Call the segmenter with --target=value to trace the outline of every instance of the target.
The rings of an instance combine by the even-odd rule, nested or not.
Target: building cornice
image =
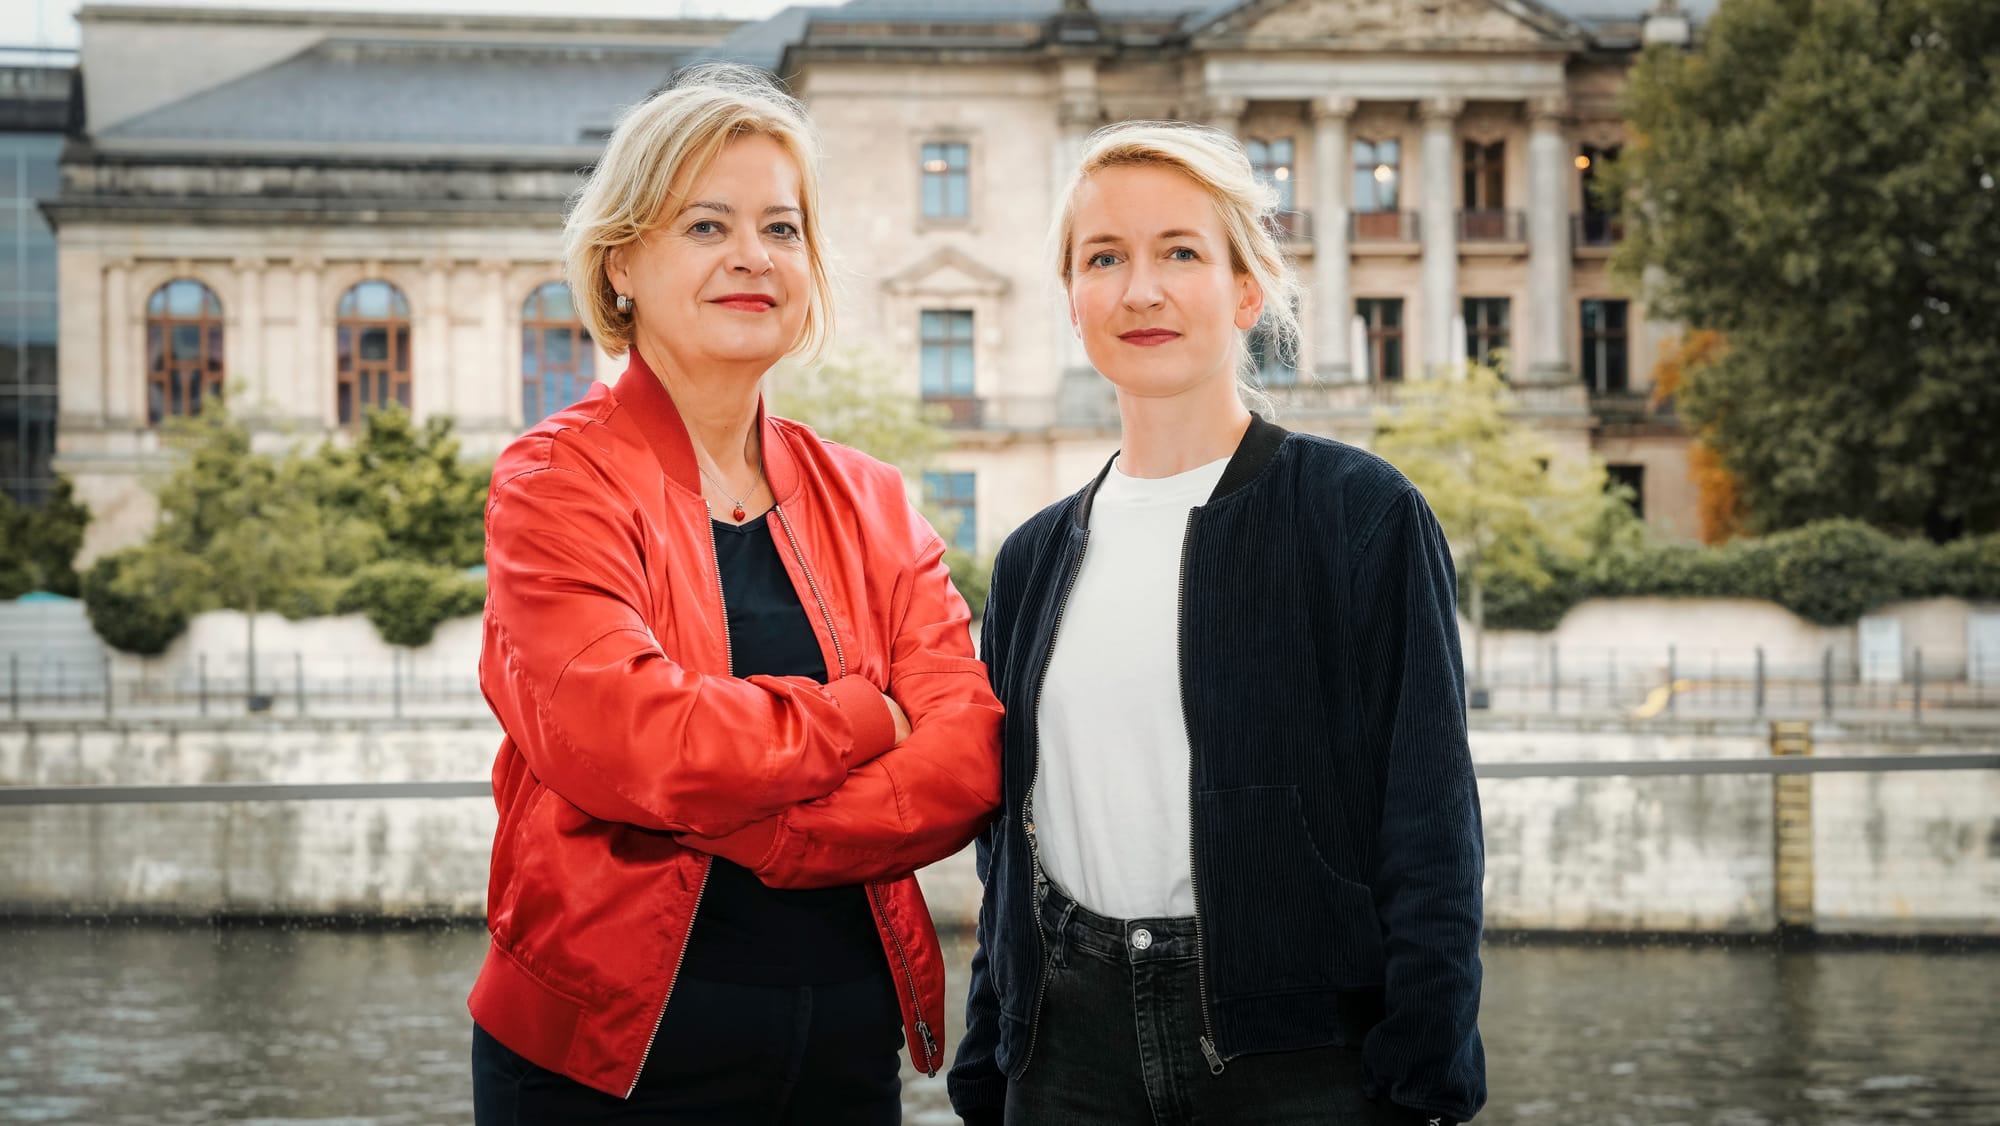
[[[224,25],[334,30],[378,29],[420,32],[450,31],[559,33],[562,38],[633,34],[647,36],[670,34],[695,39],[722,39],[747,21],[711,18],[634,18],[346,11],[147,6],[85,4],[75,16],[81,25],[111,23],[210,26]]]

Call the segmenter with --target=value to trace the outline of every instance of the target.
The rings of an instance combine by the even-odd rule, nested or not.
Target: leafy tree
[[[1651,50],[1632,72],[1626,111],[1639,140],[1610,171],[1610,188],[1634,202],[1617,266],[1633,279],[1656,267],[1651,298],[1660,313],[1727,336],[1728,349],[1689,369],[1677,403],[1737,483],[1755,530],[1768,532],[1833,517],[1853,517],[1895,532],[1921,530],[1937,540],[2000,526],[2000,447],[1987,432],[2000,400],[2000,165],[2000,5],[1988,0],[1731,0],[1717,9],[1699,53]]]
[[[484,538],[483,514],[492,468],[490,464],[464,461],[451,418],[435,416],[420,428],[404,408],[393,406],[368,413],[363,432],[352,448],[323,447],[316,462],[302,470],[311,474],[326,501],[382,528],[385,558],[464,568],[483,562]]]
[[[1462,379],[1447,376],[1407,384],[1400,408],[1377,416],[1375,451],[1398,467],[1424,494],[1453,548],[1474,634],[1471,681],[1482,687],[1486,590],[1498,579],[1536,592],[1553,585],[1557,565],[1581,561],[1589,552],[1609,505],[1625,506],[1621,500],[1606,497],[1604,468],[1593,460],[1582,465],[1558,462],[1542,434],[1508,416],[1508,390],[1491,368],[1475,367]]]
[[[900,469],[907,480],[919,481],[938,455],[950,447],[952,441],[942,425],[949,414],[941,407],[926,403],[895,385],[886,365],[861,350],[838,351],[815,369],[789,365],[774,374],[773,411],[809,424],[822,438],[856,448]],[[976,617],[983,613],[992,560],[954,547],[945,553],[954,583]],[[925,505],[925,515],[949,542],[955,526],[950,516]]]
[[[89,508],[75,498],[73,485],[66,477],[58,476],[49,496],[38,509],[20,505],[0,492],[0,599],[12,599],[30,591],[43,590],[75,598],[80,592],[80,579],[72,564],[91,516]]]

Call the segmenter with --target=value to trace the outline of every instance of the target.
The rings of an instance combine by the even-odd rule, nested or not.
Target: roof
[[[300,145],[456,146],[518,149],[596,147],[621,111],[655,90],[687,54],[689,48],[530,45],[488,42],[429,42],[334,38],[320,42],[279,63],[112,126],[98,135],[101,142],[235,142],[280,147]]]

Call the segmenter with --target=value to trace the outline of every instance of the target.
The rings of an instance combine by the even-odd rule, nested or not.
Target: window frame
[[[970,222],[973,211],[971,171],[972,141],[962,137],[931,137],[918,142],[918,215],[925,224],[962,224]],[[960,191],[961,210],[953,213],[951,189],[955,182]],[[931,185],[939,184],[939,211],[933,212],[931,208]],[[957,150],[964,160],[962,166],[951,167],[951,150]],[[944,165],[934,170],[931,166],[934,160]]]
[[[402,288],[382,277],[367,277],[350,285],[337,299],[334,318],[336,371],[335,396],[335,422],[341,429],[357,429],[364,424],[368,409],[385,407],[392,400],[414,414],[413,323],[409,301]],[[382,317],[361,316],[358,306],[362,289],[373,284],[386,288],[390,296],[389,313]],[[380,361],[365,361],[360,354],[363,333],[374,330],[384,332],[386,357]],[[378,403],[368,395],[368,379],[375,378]],[[356,311],[348,312],[350,300],[356,303]]]
[[[924,503],[940,513],[957,512],[961,517],[946,541],[948,547],[976,555],[978,538],[977,472],[968,470],[925,470],[921,484]]]
[[[1355,301],[1355,315],[1364,321],[1369,358],[1368,374],[1371,383],[1403,383],[1407,376],[1405,301],[1402,297],[1358,297]],[[1395,358],[1394,375],[1389,374],[1391,366],[1387,361],[1392,354]]]
[[[144,326],[146,357],[145,402],[148,428],[157,429],[168,424],[169,419],[199,417],[205,400],[220,400],[226,395],[227,365],[227,341],[225,309],[216,289],[195,276],[177,276],[160,283],[147,295]],[[199,289],[199,311],[191,315],[174,312],[174,292],[178,286]],[[195,332],[194,358],[183,365],[176,356],[175,338],[185,329]],[[192,374],[191,386],[178,377]]]
[[[530,291],[521,308],[522,351],[521,364],[523,426],[531,426],[582,397],[596,379],[596,345],[576,312],[573,299],[569,302],[571,315],[567,320],[547,315],[548,294],[554,289],[567,295],[567,283],[560,281],[544,282]],[[546,354],[549,333],[569,332],[571,362],[560,367],[551,365]],[[551,396],[550,376],[562,376],[562,393]]]
[[[1578,302],[1579,334],[1579,376],[1590,394],[1623,394],[1631,391],[1631,370],[1630,301],[1622,298],[1584,298]],[[1602,318],[1606,323],[1593,326],[1590,311],[1594,305],[1607,313],[1617,309],[1616,325],[1609,324],[1610,316]],[[1616,372],[1612,371],[1614,341],[1616,345]]]

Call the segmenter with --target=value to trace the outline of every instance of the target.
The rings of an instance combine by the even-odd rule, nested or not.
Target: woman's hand
[[[892,716],[895,727],[895,742],[899,744],[909,737],[912,731],[910,722],[906,714],[899,704],[891,697],[884,693],[883,698]]]

